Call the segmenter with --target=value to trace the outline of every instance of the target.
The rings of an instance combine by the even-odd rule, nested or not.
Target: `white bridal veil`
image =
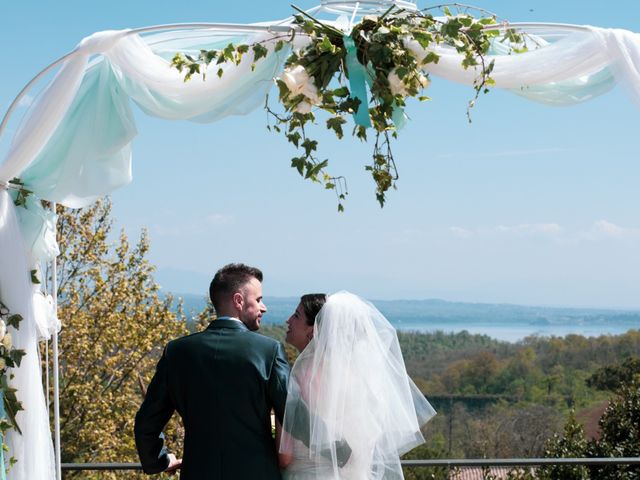
[[[281,452],[293,452],[294,462],[289,468],[288,477],[295,479],[333,478],[348,479],[390,479],[403,478],[399,460],[401,454],[424,442],[420,429],[436,412],[407,375],[395,329],[373,305],[348,292],[340,292],[330,296],[316,319],[313,339],[300,355],[292,370],[283,428],[284,432]],[[341,468],[341,447],[346,441],[351,450],[351,456]],[[309,411],[297,407],[301,399],[305,401]]]

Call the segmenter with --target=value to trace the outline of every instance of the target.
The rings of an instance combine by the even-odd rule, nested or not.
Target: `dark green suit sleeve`
[[[283,421],[287,392],[287,387],[290,369],[282,343],[278,342],[269,378],[268,385],[269,394],[274,410],[277,419],[282,423]]]
[[[168,453],[164,443],[163,429],[175,411],[175,407],[169,393],[166,353],[166,348],[157,365],[156,371],[149,385],[146,396],[135,418],[134,432],[136,445],[144,472],[148,474],[163,472],[169,465]]]

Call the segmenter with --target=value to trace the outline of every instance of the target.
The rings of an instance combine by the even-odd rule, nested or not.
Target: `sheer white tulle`
[[[6,437],[9,448],[8,457],[14,456],[18,461],[8,473],[8,480],[50,480],[55,478],[55,466],[48,414],[43,391],[37,341],[38,332],[34,312],[32,285],[22,239],[13,205],[7,191],[0,189],[0,267],[0,298],[12,313],[20,313],[23,317],[19,330],[9,329],[15,346],[26,351],[20,367],[12,370],[15,377],[10,383],[18,392],[18,397],[25,410],[17,414],[17,421],[22,431],[21,435],[13,431]]]
[[[348,292],[332,294],[317,316],[312,340],[298,358],[292,370],[283,427],[282,452],[293,453],[294,460],[285,473],[286,478],[298,480],[325,479],[403,479],[399,456],[423,442],[421,427],[436,413],[407,375],[395,329],[373,305]],[[353,451],[346,464],[340,468],[340,445],[344,440]],[[309,414],[301,414],[297,404],[301,399],[307,404]]]

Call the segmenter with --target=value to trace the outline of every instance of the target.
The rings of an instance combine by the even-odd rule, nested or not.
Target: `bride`
[[[349,292],[340,292],[327,297],[323,294],[304,295],[296,310],[288,321],[287,341],[301,352],[292,369],[289,382],[287,403],[282,427],[278,429],[281,466],[288,465],[282,475],[287,480],[372,479],[394,480],[403,478],[399,456],[425,441],[419,429],[436,413],[407,375],[395,330],[382,314],[371,304]]]

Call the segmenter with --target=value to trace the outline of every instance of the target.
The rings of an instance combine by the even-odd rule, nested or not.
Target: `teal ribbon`
[[[397,130],[402,129],[406,124],[408,118],[405,113],[403,108],[396,105],[394,105],[392,115],[392,119],[395,125]]]
[[[353,38],[346,34],[343,39],[346,50],[346,64],[349,76],[351,96],[356,99],[360,100],[360,104],[353,116],[356,124],[368,128],[372,126],[368,108],[367,81],[371,81],[368,73],[363,65],[357,60],[357,50]]]
[[[0,432],[0,480],[6,480],[6,467],[4,459],[4,451],[1,446],[4,442],[4,436]],[[4,392],[0,390],[0,419],[5,418],[6,414],[4,406]]]
[[[358,109],[353,116],[356,124],[367,128],[372,126],[368,108],[367,84],[370,88],[373,82],[373,72],[360,63],[357,57],[357,50],[353,38],[348,35],[344,35],[343,40],[346,50],[346,63],[349,74],[350,89],[352,97],[360,100],[360,104]],[[392,119],[398,131],[406,125],[407,117],[402,108],[394,104]]]

